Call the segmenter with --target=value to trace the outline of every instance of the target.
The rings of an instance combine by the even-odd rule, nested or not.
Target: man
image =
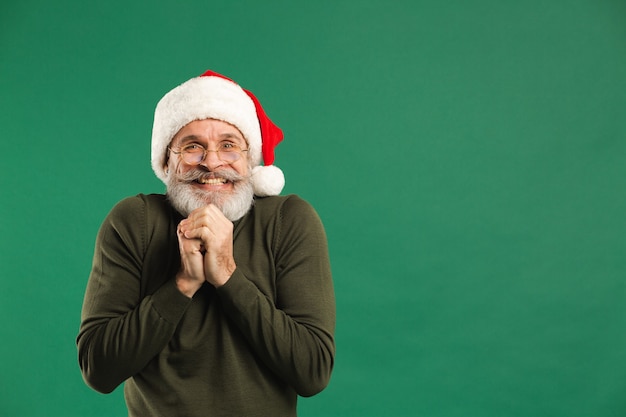
[[[98,233],[92,270],[88,281],[77,340],[79,363],[86,383],[96,390],[107,394],[125,381],[124,392],[130,416],[295,416],[297,396],[312,396],[327,386],[334,363],[335,304],[325,231],[312,206],[296,196],[278,196],[284,185],[283,173],[274,165],[274,148],[283,138],[281,130],[271,122],[254,95],[222,75],[209,71],[171,90],[159,101],[155,113],[152,140],[152,168],[167,187],[167,195],[140,195],[123,200],[112,209]]]

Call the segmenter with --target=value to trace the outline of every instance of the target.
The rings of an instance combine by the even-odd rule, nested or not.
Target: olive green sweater
[[[139,195],[124,200],[114,207],[103,223],[97,238],[92,269],[86,289],[77,343],[79,362],[85,381],[95,390],[108,394],[125,381],[125,397],[130,416],[185,416],[295,416],[297,395],[310,396],[320,392],[329,382],[334,360],[335,303],[325,233],[318,216],[310,205],[296,196],[258,198],[249,213],[234,224],[234,253],[237,269],[225,285],[217,289],[206,283],[191,300],[178,291],[174,279],[180,265],[176,228],[182,218],[171,206],[163,195]]]

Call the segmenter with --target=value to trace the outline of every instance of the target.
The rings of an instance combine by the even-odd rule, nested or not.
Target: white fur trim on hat
[[[273,165],[267,166],[258,166],[252,169],[252,181],[255,195],[263,197],[266,196],[279,195],[285,184],[285,180],[283,172],[277,167]]]
[[[247,142],[250,149],[249,153],[253,167],[259,165],[261,158],[262,141],[260,128],[254,103],[242,88],[234,82],[223,78],[212,76],[200,76],[192,79],[178,86],[166,94],[158,103],[155,112],[152,136],[151,159],[152,167],[157,177],[165,182],[166,176],[164,169],[167,147],[179,130],[192,121],[207,119],[216,119],[230,123],[240,130]]]

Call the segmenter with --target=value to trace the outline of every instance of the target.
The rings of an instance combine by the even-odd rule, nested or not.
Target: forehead
[[[172,144],[182,144],[190,142],[210,142],[229,141],[242,144],[246,143],[243,134],[235,126],[223,121],[212,119],[206,119],[193,121],[181,128],[171,141]]]

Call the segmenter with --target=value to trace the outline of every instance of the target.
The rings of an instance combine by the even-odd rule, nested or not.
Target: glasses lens
[[[182,154],[184,162],[191,165],[196,165],[202,162],[204,155],[205,151],[202,147],[193,145],[195,146],[190,146],[182,149]]]
[[[217,152],[218,154],[218,158],[224,162],[228,163],[232,163],[238,160],[240,157],[241,148],[239,146],[232,143],[221,144],[218,148]]]

